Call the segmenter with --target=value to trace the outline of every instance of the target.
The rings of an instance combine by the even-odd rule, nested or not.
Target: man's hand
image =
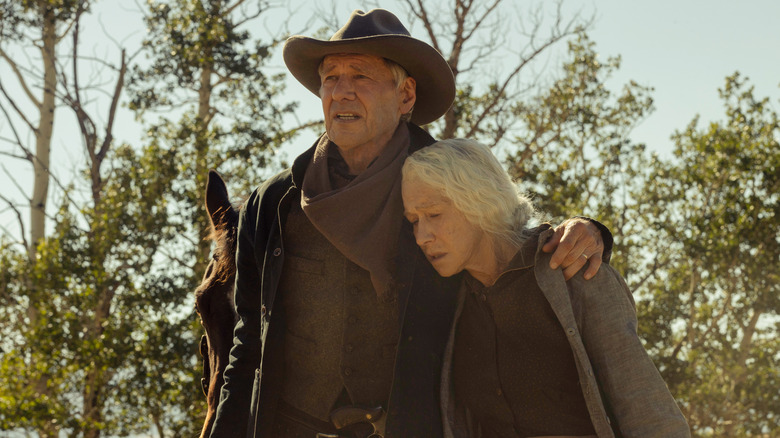
[[[588,262],[588,267],[584,274],[586,280],[592,278],[598,271],[602,262],[604,247],[601,234],[597,226],[585,219],[579,218],[572,218],[565,221],[555,229],[555,233],[543,248],[544,252],[554,252],[551,259],[550,266],[554,270],[561,266],[566,280],[570,279]]]

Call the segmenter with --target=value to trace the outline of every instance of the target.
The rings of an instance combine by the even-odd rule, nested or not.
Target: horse
[[[207,413],[201,433],[201,438],[209,436],[214,422],[221,388],[224,382],[223,373],[229,361],[229,353],[233,343],[233,329],[238,318],[234,305],[235,257],[238,220],[238,210],[230,201],[225,182],[216,171],[210,170],[206,184],[205,203],[211,226],[210,238],[217,243],[200,284],[195,291],[195,307],[205,331],[200,343],[200,353],[203,359],[203,376],[201,380],[202,389],[207,399]]]

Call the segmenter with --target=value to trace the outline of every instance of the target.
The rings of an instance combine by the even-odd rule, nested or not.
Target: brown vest
[[[369,273],[350,261],[314,228],[301,209],[299,203],[293,202],[284,230],[285,263],[279,288],[286,321],[285,354],[285,380],[283,384],[282,399],[292,406],[322,420],[327,420],[330,412],[345,387],[352,403],[366,405],[385,405],[390,392],[398,333],[398,308],[397,299],[387,303],[380,303],[371,282]]]
[[[455,395],[469,409],[483,436],[589,436],[595,433],[580,385],[575,359],[565,332],[537,281],[534,273],[535,253],[538,243],[538,233],[529,237],[494,285],[487,287],[470,275],[465,275],[464,284],[468,291],[457,326],[454,340],[453,375]]]

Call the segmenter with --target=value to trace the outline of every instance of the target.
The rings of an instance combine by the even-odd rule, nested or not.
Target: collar
[[[507,279],[512,277],[505,275],[511,272],[523,270],[534,267],[536,263],[536,255],[542,243],[540,239],[544,238],[545,242],[551,234],[545,232],[553,228],[550,223],[545,223],[536,227],[523,230],[522,234],[523,238],[523,243],[521,247],[515,254],[507,266],[501,273],[492,286],[485,286],[470,275],[466,275],[466,281],[472,291],[484,291],[499,287],[506,281],[512,281]]]

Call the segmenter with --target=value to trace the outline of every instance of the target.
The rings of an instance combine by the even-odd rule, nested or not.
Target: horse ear
[[[210,170],[208,176],[206,187],[206,207],[212,226],[217,228],[228,220],[228,216],[232,211],[232,204],[230,203],[227,188],[223,179],[215,170]]]

